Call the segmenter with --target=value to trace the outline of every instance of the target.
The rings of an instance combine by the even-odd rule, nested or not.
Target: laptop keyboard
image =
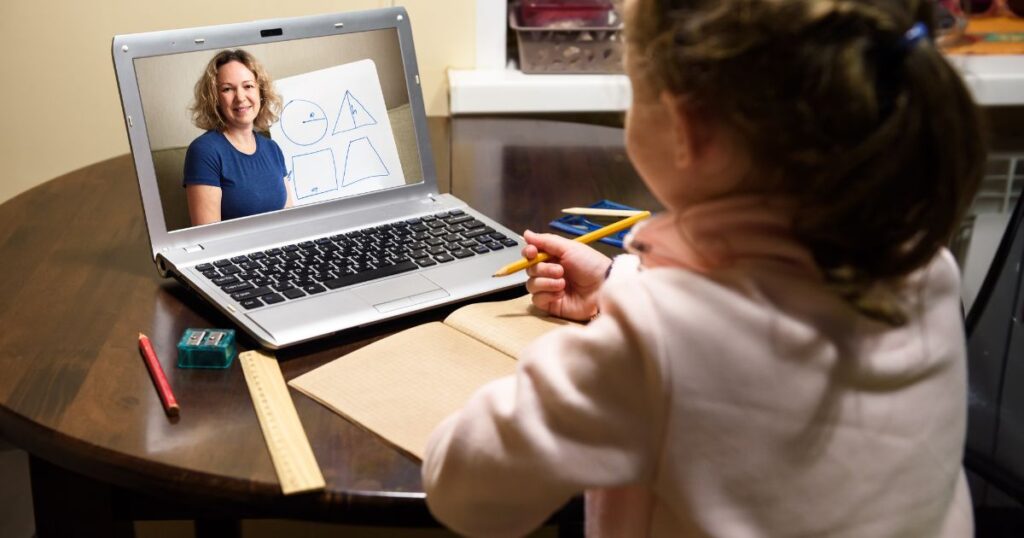
[[[517,246],[518,243],[461,210],[448,211],[256,252],[198,265],[196,269],[246,309],[253,309],[406,272]]]

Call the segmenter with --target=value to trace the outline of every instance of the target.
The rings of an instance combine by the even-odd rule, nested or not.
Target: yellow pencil
[[[640,210],[609,209],[605,208],[575,207],[562,209],[563,213],[574,215],[593,216],[616,217],[628,217],[644,212]]]
[[[592,242],[627,228],[651,215],[650,211],[642,211],[634,215],[601,228],[575,238],[574,240],[585,244]],[[546,253],[540,252],[536,257],[531,260],[523,259],[504,266],[491,276],[496,277],[506,276],[527,268],[550,258]]]

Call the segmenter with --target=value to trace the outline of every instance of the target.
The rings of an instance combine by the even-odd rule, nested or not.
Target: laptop
[[[402,7],[114,36],[112,55],[154,260],[160,274],[175,278],[202,296],[268,349],[275,349],[524,284],[525,274],[492,279],[495,270],[520,258],[523,238],[450,194],[439,194],[408,13]],[[196,82],[217,52],[242,48],[261,64],[281,99],[280,114],[267,133],[283,154],[288,203],[211,224],[192,225],[186,194],[184,166],[189,145],[206,131],[193,126],[191,110]]]

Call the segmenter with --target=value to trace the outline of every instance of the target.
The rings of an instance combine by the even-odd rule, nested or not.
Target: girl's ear
[[[712,135],[710,122],[705,121],[700,114],[689,108],[683,99],[664,89],[659,97],[669,117],[675,150],[673,160],[676,167],[682,169],[690,168],[695,164],[695,160],[700,159],[704,154],[706,146]]]

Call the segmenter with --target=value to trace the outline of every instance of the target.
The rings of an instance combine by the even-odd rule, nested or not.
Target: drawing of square
[[[294,183],[297,198],[301,199],[338,189],[337,171],[334,159],[334,152],[330,149],[325,149],[312,153],[294,156],[292,160],[292,179]]]

